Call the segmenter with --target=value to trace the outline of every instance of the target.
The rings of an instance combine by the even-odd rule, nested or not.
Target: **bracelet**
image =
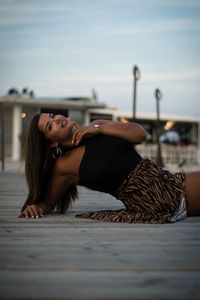
[[[99,130],[100,126],[99,124],[95,124],[94,127],[96,130],[96,134],[99,134]]]

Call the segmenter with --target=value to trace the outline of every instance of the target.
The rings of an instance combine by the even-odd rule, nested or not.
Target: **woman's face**
[[[56,146],[58,143],[64,145],[66,145],[67,139],[68,141],[67,145],[69,143],[69,139],[70,137],[71,139],[73,130],[76,128],[77,124],[69,118],[64,117],[66,116],[61,115],[57,115],[50,113],[42,113],[40,116],[39,120],[38,125],[39,130],[44,134],[46,138],[52,141],[52,146]]]

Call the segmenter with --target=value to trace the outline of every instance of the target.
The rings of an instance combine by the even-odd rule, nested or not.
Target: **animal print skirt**
[[[185,174],[181,173],[177,173],[173,174],[166,170],[163,170],[154,163],[148,159],[143,159],[129,174],[127,178],[123,182],[119,188],[116,197],[117,199],[122,201],[126,209],[112,210],[106,210],[91,212],[86,212],[76,215],[76,217],[95,219],[99,220],[112,222],[145,223],[160,223],[175,222],[184,219],[187,215],[184,186],[185,178]]]

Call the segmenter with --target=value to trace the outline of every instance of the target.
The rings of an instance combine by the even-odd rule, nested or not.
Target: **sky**
[[[34,91],[36,97],[64,97],[91,96],[93,88],[98,96],[98,101],[106,103],[108,107],[115,107],[120,110],[127,111],[132,111],[133,103],[133,67],[137,66],[140,71],[140,78],[137,83],[137,112],[156,112],[155,88],[159,88],[161,92],[160,109],[161,113],[165,113],[200,116],[200,0],[69,0],[0,0],[0,95],[5,95],[12,86],[21,91],[25,86]]]

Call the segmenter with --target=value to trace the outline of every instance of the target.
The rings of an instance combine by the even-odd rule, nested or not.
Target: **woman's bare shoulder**
[[[81,146],[79,147],[78,147],[66,152],[66,153],[57,159],[54,167],[56,173],[62,175],[66,175],[79,176],[79,170],[80,164],[82,160],[85,150],[85,146]]]

